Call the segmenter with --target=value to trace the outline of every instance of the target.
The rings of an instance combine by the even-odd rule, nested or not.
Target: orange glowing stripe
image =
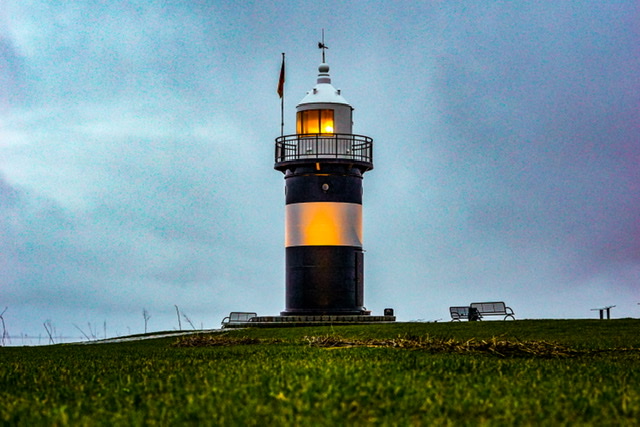
[[[301,203],[285,205],[285,247],[302,246],[351,246],[362,247],[362,205],[351,203],[321,202],[313,202],[311,203]]]

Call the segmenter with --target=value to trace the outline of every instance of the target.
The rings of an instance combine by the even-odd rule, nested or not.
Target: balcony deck
[[[373,169],[373,141],[370,137],[352,134],[296,134],[278,137],[275,141],[275,169],[282,170],[294,164],[322,162],[323,163],[344,163],[353,164],[365,170]]]

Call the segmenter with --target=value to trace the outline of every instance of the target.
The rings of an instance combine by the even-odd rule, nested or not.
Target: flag
[[[285,57],[283,52],[282,57],[282,63],[279,80],[277,91],[278,94],[280,98],[283,98],[284,91],[285,73]]]

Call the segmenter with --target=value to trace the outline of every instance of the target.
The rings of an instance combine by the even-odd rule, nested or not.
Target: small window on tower
[[[334,134],[334,110],[326,110],[311,110],[299,111],[297,114],[297,134]]]

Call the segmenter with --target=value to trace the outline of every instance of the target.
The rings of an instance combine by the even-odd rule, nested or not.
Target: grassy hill
[[[613,320],[543,320],[442,323],[403,323],[375,325],[235,330],[121,343],[0,348],[0,425],[147,425],[152,424],[245,425],[592,425],[636,425],[640,415],[640,319]]]

